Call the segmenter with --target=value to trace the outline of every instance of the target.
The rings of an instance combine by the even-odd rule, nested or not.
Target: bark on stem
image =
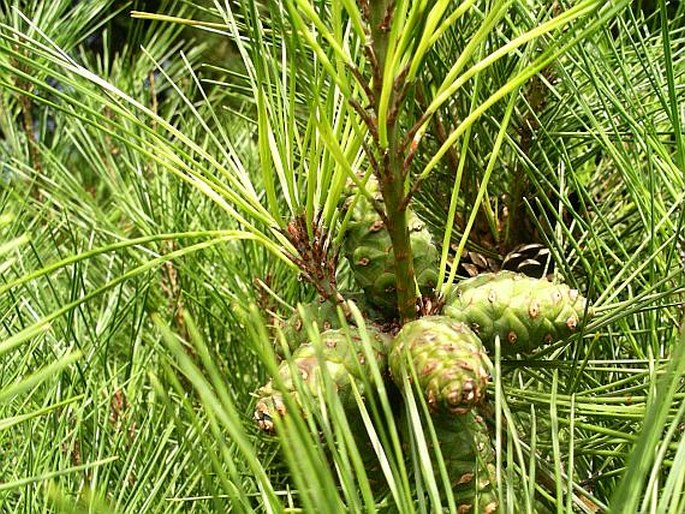
[[[401,175],[401,154],[398,159],[388,159],[388,168],[381,179],[382,191],[387,213],[387,227],[392,243],[395,262],[397,303],[402,323],[410,321],[416,318],[416,291],[412,250],[407,220],[407,212],[404,200],[403,181]],[[390,140],[395,142],[394,138]]]
[[[379,154],[384,156],[378,163],[375,171],[379,181],[387,215],[386,227],[389,233],[393,247],[395,263],[397,304],[401,322],[405,323],[416,318],[416,291],[412,250],[407,220],[407,202],[405,202],[404,183],[405,179],[403,147],[401,143],[401,137],[397,134],[396,125],[399,116],[397,112],[386,118],[388,141],[388,148],[379,148]],[[394,0],[372,0],[369,4],[369,26],[371,34],[371,44],[375,58],[372,89],[374,106],[377,119],[381,93],[385,80],[391,80],[393,84],[389,105],[400,109],[397,95],[401,95],[404,88],[397,88],[394,83],[395,77],[384,75],[389,36],[395,9]]]

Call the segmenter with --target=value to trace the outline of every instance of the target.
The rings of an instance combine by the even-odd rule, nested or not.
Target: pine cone
[[[303,344],[309,341],[309,335],[305,327],[304,319],[316,322],[318,329],[320,333],[341,328],[341,325],[336,306],[331,302],[320,298],[298,308],[292,314],[286,321],[281,323],[281,328],[283,335],[283,342],[278,338],[274,341],[275,351],[281,358],[286,355],[283,343],[288,347],[291,353]],[[350,301],[354,301],[366,320],[375,321],[379,320],[381,316],[379,312],[367,304],[362,294],[351,293],[344,296]]]
[[[501,263],[499,259],[494,258],[477,251],[464,249],[462,253],[457,267],[456,274],[460,276],[469,277],[474,277],[480,274],[490,272],[496,272],[500,270]],[[458,247],[458,244],[452,244],[450,247],[455,258]],[[454,266],[454,258],[448,260],[448,267]]]
[[[444,316],[428,316],[404,325],[401,330],[392,342],[388,360],[391,373],[396,383],[401,387],[403,373],[409,373],[408,361],[412,362],[418,376],[419,385],[431,410],[435,412],[447,412],[455,414],[462,414],[481,402],[484,397],[489,376],[490,365],[480,340],[464,323],[456,322]]]
[[[525,275],[536,278],[541,278],[550,275],[554,269],[554,263],[550,250],[542,244],[533,243],[518,246],[508,253],[502,262],[501,269],[522,273]]]
[[[353,381],[362,395],[366,393],[363,378],[370,376],[370,367],[363,353],[361,337],[356,329],[350,327],[350,335],[349,339],[342,330],[332,330],[322,333],[320,337],[320,348],[315,347],[315,343],[309,342],[296,349],[289,361],[282,362],[279,368],[279,374],[282,384],[281,389],[271,380],[257,391],[258,399],[254,417],[260,429],[267,432],[273,432],[274,428],[273,420],[275,416],[284,416],[288,413],[282,395],[290,393],[301,407],[298,395],[294,371],[298,374],[308,392],[315,396],[324,394],[324,385],[321,368],[325,366],[326,370],[336,389],[345,408],[356,405],[351,386]],[[382,372],[386,369],[386,354],[387,336],[368,327],[369,334],[376,355],[375,359]],[[323,357],[321,361],[318,356],[319,351]]]
[[[499,511],[496,491],[495,458],[487,427],[483,419],[476,411],[472,410],[464,414],[455,416],[442,416],[434,418],[433,422],[440,448],[452,486],[453,493],[458,514],[493,514]]]
[[[389,315],[396,315],[397,308],[396,285],[396,268],[391,238],[383,222],[371,203],[365,196],[350,197],[356,199],[343,244],[343,251],[348,260],[356,282],[364,290],[368,301]],[[437,248],[433,243],[430,234],[425,226],[409,208],[407,214],[413,256],[416,281],[422,294],[431,294],[437,283],[437,265],[439,258]],[[367,188],[378,202],[382,201],[375,179],[370,179]]]
[[[536,279],[506,271],[493,274],[483,274],[460,283],[447,299],[444,314],[452,319],[466,323],[480,338],[488,351],[494,351],[495,337],[500,336],[502,354],[530,352],[540,346],[569,336],[576,332],[584,321],[587,301],[577,291],[563,284],[554,284],[544,279]],[[593,316],[592,308],[587,308],[587,317]]]
[[[304,317],[309,320],[316,322],[320,333],[335,329],[340,329],[340,322],[336,308],[332,302],[315,300],[315,301],[302,305],[301,309],[304,311]],[[310,339],[309,338],[304,321],[299,309],[296,309],[293,313],[282,325],[283,340],[291,352],[295,351],[299,347]],[[281,341],[277,338],[275,342],[275,347],[277,354],[281,357],[285,357],[285,352],[281,345]]]

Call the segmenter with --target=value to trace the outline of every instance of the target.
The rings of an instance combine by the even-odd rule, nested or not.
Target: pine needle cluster
[[[685,372],[683,227],[685,220],[685,140],[683,136],[685,9],[679,2],[521,1],[256,1],[152,2],[1,0],[0,7],[0,512],[459,512],[445,464],[459,456],[439,454],[440,433],[416,384],[407,383],[402,395],[383,378],[363,312],[352,302],[349,264],[339,253],[351,215],[342,207],[352,186],[388,227],[396,266],[397,314],[387,332],[434,308],[467,275],[541,261],[543,274],[584,294],[595,315],[581,331],[525,356],[491,352],[493,378],[488,390],[497,497],[502,512],[685,513]],[[274,436],[260,433],[253,418],[258,387],[277,375],[285,320],[317,296],[336,304],[339,330],[356,329],[366,361],[362,394],[352,386],[343,402],[328,376],[315,396],[295,380],[306,416],[285,416]],[[434,297],[422,299],[415,283],[407,210],[421,218],[440,255]],[[300,309],[303,330],[311,341],[320,340],[321,325]],[[380,186],[381,199],[367,187],[372,176]]]

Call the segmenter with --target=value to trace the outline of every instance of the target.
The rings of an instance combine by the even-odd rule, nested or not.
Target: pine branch
[[[399,133],[397,129],[397,122],[404,89],[394,76],[385,76],[385,65],[390,27],[392,23],[395,6],[394,0],[376,2],[370,5],[368,19],[369,29],[375,62],[370,63],[374,72],[373,96],[374,106],[378,117],[384,81],[394,81],[391,89],[390,112],[387,117],[385,131],[388,141],[388,147],[382,147],[381,140],[377,143],[383,156],[375,170],[384,202],[387,220],[386,227],[391,238],[396,269],[396,288],[398,308],[402,322],[406,322],[416,318],[416,292],[412,251],[407,216],[404,187],[406,172]]]

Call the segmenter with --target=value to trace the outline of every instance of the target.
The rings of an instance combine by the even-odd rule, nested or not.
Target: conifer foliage
[[[682,134],[684,7],[668,2],[425,0],[272,0],[122,2],[0,1],[0,358],[0,444],[10,465],[0,472],[0,510],[35,512],[440,512],[484,514],[511,512],[684,512],[685,484],[683,295],[682,236],[685,219],[685,140]]]

